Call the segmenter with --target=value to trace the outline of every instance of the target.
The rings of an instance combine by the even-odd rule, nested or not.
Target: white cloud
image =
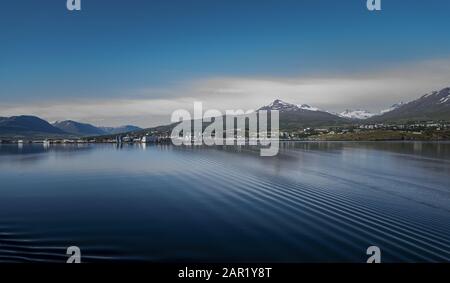
[[[278,98],[297,104],[310,104],[326,110],[337,111],[345,110],[345,108],[361,108],[376,111],[398,102],[414,100],[423,94],[434,90],[438,90],[450,85],[450,60],[436,60],[417,63],[379,71],[360,74],[344,74],[340,76],[334,76],[287,78],[219,78],[201,81],[197,82],[194,87],[199,96],[211,102],[212,107],[230,107],[255,108],[268,103]]]
[[[137,124],[142,126],[157,125],[161,123],[168,123],[172,112],[177,109],[184,108],[190,103],[191,99],[187,98],[178,98],[171,100],[163,100],[159,99],[155,100],[137,99],[128,100],[126,99],[108,100],[84,101],[59,102],[44,102],[40,104],[9,106],[4,109],[0,108],[0,112],[2,116],[24,115],[35,115],[46,119],[50,121],[63,120],[67,119],[92,123],[98,125],[112,125]]]
[[[223,110],[228,109],[242,109],[246,110],[259,108],[277,98],[298,104],[306,103],[323,109],[338,112],[348,108],[358,108],[376,111],[383,109],[396,102],[413,100],[425,93],[443,88],[450,85],[450,59],[420,62],[388,69],[356,74],[343,74],[335,76],[293,77],[289,78],[275,77],[254,77],[244,78],[230,77],[206,78],[163,90],[166,95],[166,99],[158,99],[146,98],[152,96],[153,90],[139,90],[139,98],[129,99],[70,101],[45,101],[39,104],[0,105],[0,116],[8,116],[26,114],[36,115],[51,120],[70,119],[102,125],[136,124],[142,126],[150,126],[170,123],[170,113],[177,109],[191,109],[195,100],[204,102],[205,107]]]

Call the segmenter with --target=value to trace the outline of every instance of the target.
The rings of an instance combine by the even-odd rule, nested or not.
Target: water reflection
[[[383,251],[383,261],[450,261],[450,190],[448,183],[450,172],[450,143],[376,142],[281,142],[280,155],[273,157],[260,157],[258,148],[245,146],[185,147],[146,144],[62,145],[24,144],[20,149],[18,145],[0,145],[0,261],[65,261],[65,247],[76,244],[82,248],[85,261],[219,261],[320,262],[329,261],[364,262],[366,247],[377,244]]]

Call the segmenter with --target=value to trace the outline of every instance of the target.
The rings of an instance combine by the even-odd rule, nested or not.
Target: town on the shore
[[[397,123],[386,123],[358,124],[347,126],[323,127],[308,127],[303,129],[289,130],[279,130],[279,139],[285,141],[318,141],[322,140],[326,141],[341,140],[366,140],[370,141],[383,140],[450,140],[450,122],[442,121],[418,121],[401,124]],[[172,138],[168,129],[159,131],[152,130],[126,133],[113,136],[103,136],[76,138],[56,138],[52,137],[34,138],[14,138],[0,139],[0,144],[25,144],[29,143],[38,144],[75,144],[98,143],[118,143],[116,144],[142,143],[146,144],[153,143],[170,143]],[[242,132],[237,130],[234,135],[234,139],[257,137],[257,133]]]

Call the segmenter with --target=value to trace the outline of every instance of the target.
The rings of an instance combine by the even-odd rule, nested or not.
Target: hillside
[[[0,137],[25,137],[48,136],[63,136],[68,134],[64,131],[53,126],[46,121],[37,117],[33,116],[27,116],[25,115],[21,116],[4,117],[0,118]]]
[[[59,121],[52,124],[55,127],[67,133],[82,137],[85,136],[89,136],[102,135],[107,133],[101,129],[94,126],[90,124],[76,122],[71,120],[68,120],[64,121]]]
[[[450,88],[445,88],[439,91],[434,91],[408,103],[403,104],[397,108],[378,116],[368,119],[368,121],[387,122],[402,122],[422,120],[432,120],[436,121],[441,120],[450,121]]]
[[[341,117],[309,106],[301,105],[300,106],[282,101],[278,99],[268,105],[260,108],[258,111],[263,110],[278,110],[280,115],[280,129],[284,130],[301,129],[308,127],[321,127],[343,125],[352,123],[350,119]]]

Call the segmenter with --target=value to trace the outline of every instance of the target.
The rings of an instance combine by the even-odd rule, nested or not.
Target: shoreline
[[[408,139],[410,140],[402,139],[387,139],[365,140],[338,139],[337,139],[280,139],[279,143],[294,142],[319,143],[328,142],[375,142],[379,143],[388,142],[403,142],[407,143],[414,142],[428,142],[433,143],[446,142],[450,142],[450,139]],[[130,145],[172,145],[173,143],[169,141],[165,142],[154,142],[150,143],[134,142],[124,142],[120,143],[114,142],[108,142],[104,141],[100,142],[50,142],[37,142],[33,141],[31,142],[0,142],[0,145],[80,145],[103,144]],[[239,146],[236,143],[232,145],[224,143],[223,146]],[[192,142],[191,146],[204,146],[205,144],[198,145],[193,143]],[[249,144],[239,145],[240,146],[249,146]]]

